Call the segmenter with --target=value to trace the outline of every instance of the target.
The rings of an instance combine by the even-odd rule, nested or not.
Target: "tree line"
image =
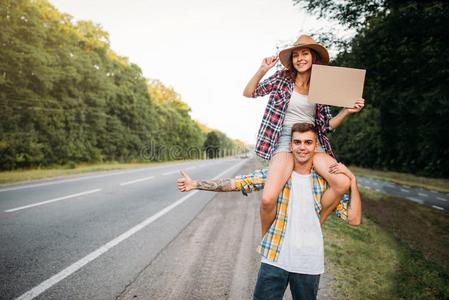
[[[335,131],[331,138],[339,159],[345,162],[365,167],[408,172],[423,175],[449,177],[449,128],[447,121],[449,114],[449,59],[447,53],[449,46],[449,4],[445,1],[402,1],[396,0],[340,1],[330,1],[292,0],[320,17],[336,20],[347,28],[356,30],[355,36],[349,41],[340,39],[330,32],[322,32],[319,36],[320,40],[329,46],[339,48],[339,53],[332,62],[333,65],[367,69],[364,96],[366,100],[366,107],[359,115],[353,116]]]
[[[192,119],[189,114],[190,108],[172,88],[165,86],[158,80],[149,80],[144,77],[140,68],[115,52],[110,48],[108,32],[89,21],[73,22],[71,16],[59,12],[45,0],[5,0],[0,3],[0,170],[83,162],[160,160],[202,158],[207,151],[218,146],[221,151],[208,157],[216,157],[225,153],[246,151],[244,143],[228,138],[225,134],[210,129]],[[210,146],[207,139],[209,135],[215,135],[219,138]]]

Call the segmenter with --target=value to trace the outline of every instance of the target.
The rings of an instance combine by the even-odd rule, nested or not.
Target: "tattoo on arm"
[[[234,180],[232,179],[219,179],[217,180],[216,180],[197,181],[197,185],[196,188],[200,190],[210,191],[221,192],[235,191],[235,187]]]

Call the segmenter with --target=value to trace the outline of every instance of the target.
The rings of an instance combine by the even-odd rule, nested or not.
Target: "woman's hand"
[[[264,58],[260,67],[260,69],[266,72],[272,68],[277,62],[279,59],[279,57],[277,56],[272,56]]]
[[[332,174],[342,174],[346,175],[352,182],[355,178],[355,177],[351,171],[342,163],[333,163],[329,168],[329,172]]]
[[[358,99],[357,99],[353,107],[351,108],[346,108],[347,112],[352,113],[360,112],[363,109],[365,100],[362,98]]]

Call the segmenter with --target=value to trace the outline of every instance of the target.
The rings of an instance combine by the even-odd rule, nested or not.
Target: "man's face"
[[[291,150],[294,156],[296,161],[300,163],[305,163],[312,159],[316,149],[317,144],[316,135],[313,131],[302,132],[294,132],[292,138],[290,145]]]

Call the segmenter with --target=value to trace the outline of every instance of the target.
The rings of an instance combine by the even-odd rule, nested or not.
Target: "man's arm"
[[[195,180],[192,180],[185,172],[181,171],[182,177],[177,180],[177,187],[181,192],[185,192],[196,189],[197,190],[201,190],[219,192],[226,192],[237,191],[235,183],[235,179],[228,179],[206,180],[199,181]]]
[[[246,175],[241,175],[234,178],[228,179],[206,180],[197,181],[190,178],[185,172],[181,171],[182,177],[177,180],[177,185],[178,189],[182,192],[186,192],[194,189],[201,190],[219,192],[224,192],[241,191],[245,195],[252,192],[263,190],[266,179],[267,173],[266,168],[261,170],[256,170],[250,174]]]
[[[349,178],[351,182],[350,187],[350,198],[347,210],[347,220],[350,225],[357,226],[361,224],[362,218],[362,208],[360,192],[359,192],[357,184],[357,180],[353,173],[342,163],[339,163],[332,165],[330,169],[330,173],[336,174],[341,173],[345,175]]]

